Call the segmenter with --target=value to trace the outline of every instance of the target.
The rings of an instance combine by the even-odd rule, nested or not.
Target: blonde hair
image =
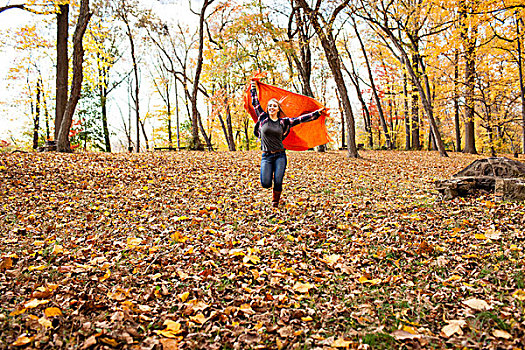
[[[279,111],[278,113],[278,118],[285,117],[285,115],[281,107],[281,105],[280,101],[275,98],[273,98],[268,101],[267,105],[267,107],[270,102],[275,102],[278,106]],[[268,111],[268,106],[267,109]]]

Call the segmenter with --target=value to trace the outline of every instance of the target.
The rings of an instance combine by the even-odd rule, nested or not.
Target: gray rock
[[[458,196],[465,196],[473,194],[480,190],[494,193],[497,200],[525,200],[525,164],[518,161],[509,159],[504,157],[493,157],[475,161],[448,180],[438,181],[435,182],[436,189],[447,199],[451,199]]]

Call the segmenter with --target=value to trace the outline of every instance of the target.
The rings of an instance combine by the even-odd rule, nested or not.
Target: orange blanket
[[[312,98],[285,90],[274,86],[262,83],[258,81],[257,83],[259,100],[261,107],[265,110],[269,100],[275,98],[280,101],[281,108],[286,118],[293,118],[319,109],[324,106]],[[320,116],[317,120],[300,124],[292,127],[290,133],[283,141],[284,147],[289,150],[301,151],[325,144],[331,141],[326,129],[325,120],[329,114],[324,109]],[[244,102],[245,108],[251,116],[255,123],[258,120],[254,109],[251,102],[250,85],[248,84],[244,97]]]

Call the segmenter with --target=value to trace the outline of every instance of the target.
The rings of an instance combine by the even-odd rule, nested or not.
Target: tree
[[[71,149],[69,139],[69,134],[75,109],[81,94],[83,75],[83,66],[82,68],[84,57],[83,38],[92,14],[89,10],[89,0],[81,0],[80,11],[73,39],[73,77],[71,89],[71,94],[66,106],[61,122],[57,142],[57,150],[61,152],[71,152]]]
[[[340,57],[333,31],[335,22],[339,14],[345,9],[350,0],[343,1],[333,8],[332,12],[327,15],[326,19],[320,11],[322,0],[317,0],[313,8],[304,0],[296,0],[298,5],[303,8],[309,18],[320,41],[325,53],[326,58],[336,84],[339,95],[342,101],[344,111],[346,119],[348,137],[348,156],[354,158],[359,156],[356,145],[355,138],[355,124],[354,117],[344,78],[342,71],[342,66]]]
[[[386,141],[386,146],[389,150],[393,148],[390,131],[386,122],[385,115],[383,109],[381,99],[380,101],[378,90],[374,81],[374,77],[372,74],[372,70],[366,49],[358,29],[357,22],[353,18],[353,27],[359,42],[365,62],[368,74],[368,76],[373,95],[377,108],[380,120],[381,126],[383,129]]]
[[[477,154],[475,142],[475,127],[474,120],[475,114],[474,95],[476,72],[476,53],[477,31],[478,33],[477,23],[473,15],[476,10],[477,0],[463,0],[459,2],[461,37],[464,47],[465,73],[465,92],[464,96],[465,102],[465,114],[464,118],[465,130],[465,146],[463,150],[466,153]]]
[[[422,38],[418,31],[414,32],[414,25],[403,16],[403,12],[399,13],[394,6],[400,4],[387,1],[370,2],[363,0],[359,0],[359,6],[355,8],[356,13],[371,25],[377,29],[376,33],[382,33],[385,37],[392,45],[391,51],[398,55],[398,60],[404,64],[413,84],[417,89],[421,101],[429,122],[431,130],[436,140],[436,145],[441,156],[448,156],[435,118],[432,103],[432,92],[430,87],[429,78],[422,54],[412,54],[412,61],[409,57],[410,52],[415,53],[419,53],[419,40]],[[423,7],[422,0],[418,0],[416,11],[412,11],[411,3],[405,3],[401,2],[402,8],[425,18],[427,9]],[[408,38],[406,43],[394,31],[400,31]],[[428,36],[435,31],[443,30],[440,23],[437,27],[427,33]],[[419,19],[411,20],[421,26]],[[421,68],[421,74],[418,72]]]
[[[141,130],[140,121],[140,85],[138,59],[136,49],[136,41],[134,32],[131,25],[131,18],[138,18],[138,11],[136,10],[138,5],[137,1],[128,1],[120,0],[116,7],[116,13],[118,17],[125,25],[125,32],[130,45],[130,51],[132,62],[132,69],[134,80],[134,86],[132,94],[132,99],[134,103],[136,136],[136,153],[140,152],[140,134]]]
[[[192,133],[192,146],[196,149],[202,149],[198,132],[198,127],[200,127],[202,133],[206,140],[208,148],[210,151],[212,147],[211,143],[207,137],[202,125],[202,120],[199,112],[197,106],[199,86],[199,82],[202,71],[204,44],[204,36],[205,14],[207,9],[215,0],[204,0],[199,13],[193,12],[199,16],[198,39],[198,48],[195,73],[193,80],[193,85],[190,97],[191,107]]]
[[[69,34],[69,3],[59,5],[57,16],[57,44],[56,48],[57,52],[56,77],[56,98],[55,121],[55,140],[58,140],[60,128],[61,127],[68,100],[68,89],[69,85],[68,81],[69,67],[68,46]]]
[[[100,111],[97,115],[100,123],[94,124],[101,127],[104,143],[104,151],[108,152],[112,151],[110,136],[110,131],[108,121],[108,106],[111,93],[121,85],[129,76],[133,71],[132,69],[122,72],[115,73],[115,68],[122,59],[125,51],[119,47],[119,43],[124,42],[126,36],[115,15],[115,10],[107,0],[97,0],[92,3],[94,11],[93,19],[90,26],[87,30],[84,41],[86,52],[86,59],[89,63],[85,69],[87,70],[85,76],[89,86],[86,88],[93,91],[88,94],[93,98],[99,99],[97,105]]]

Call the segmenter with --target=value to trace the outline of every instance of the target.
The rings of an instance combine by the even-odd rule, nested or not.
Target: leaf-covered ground
[[[446,179],[476,158],[454,153],[449,160],[427,152],[364,152],[363,159],[348,160],[343,153],[290,152],[283,196],[286,203],[276,210],[270,207],[270,191],[259,188],[259,152],[120,154],[0,154],[0,206],[0,347],[64,348],[199,349],[462,348],[512,349],[523,345],[525,338],[523,303],[525,296],[524,252],[525,203],[495,202],[491,194],[442,202],[433,189],[433,179]]]

